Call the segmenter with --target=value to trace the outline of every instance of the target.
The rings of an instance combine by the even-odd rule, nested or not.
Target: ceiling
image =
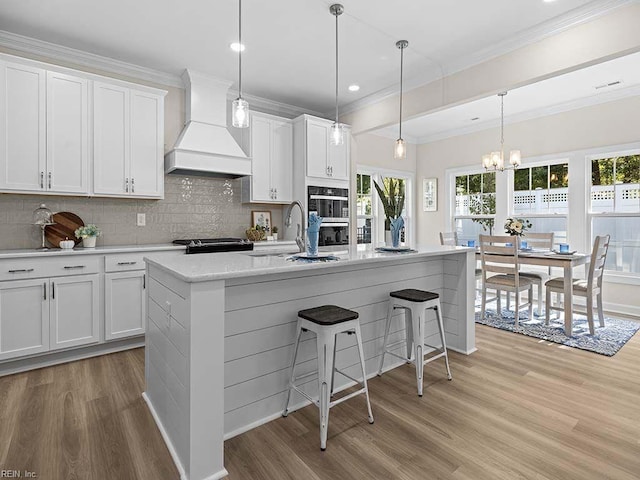
[[[397,87],[399,78],[399,54],[394,42],[405,38],[411,43],[405,53],[405,77],[407,86],[421,84],[492,52],[516,48],[519,44],[587,19],[619,3],[615,1],[559,0],[547,3],[542,0],[395,0],[342,0],[346,12],[340,18],[340,104],[347,105]],[[1,0],[0,5],[0,30],[33,38],[175,75],[188,68],[226,79],[237,80],[237,55],[229,49],[229,44],[237,39],[237,0],[114,0],[99,2],[83,0],[48,1],[34,0]],[[243,55],[243,87],[246,93],[316,112],[330,112],[334,103],[334,18],[328,11],[331,0],[244,0],[243,5],[243,41],[247,48]],[[346,87],[354,82],[360,85],[360,92],[350,93]]]
[[[512,90],[504,97],[505,119],[506,124],[614,100],[628,96],[640,94],[640,53],[636,53]],[[413,143],[423,143],[491,128],[498,126],[500,121],[500,100],[498,96],[492,96],[405,121],[402,126],[404,139]],[[372,132],[393,138],[398,137],[398,125]]]

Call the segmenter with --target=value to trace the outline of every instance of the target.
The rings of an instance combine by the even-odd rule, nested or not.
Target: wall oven
[[[320,229],[319,242],[319,246],[346,245],[349,243],[349,200],[348,189],[327,187],[308,186],[308,209],[309,213],[314,212],[319,216],[323,218]]]

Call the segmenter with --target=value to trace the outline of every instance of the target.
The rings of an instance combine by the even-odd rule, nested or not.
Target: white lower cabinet
[[[0,360],[2,360],[49,351],[49,283],[47,279],[36,279],[34,280],[24,280],[0,282]]]
[[[50,349],[52,350],[94,343],[100,341],[99,328],[99,274],[50,278],[51,293],[50,300]]]
[[[109,273],[105,274],[105,339],[109,340],[145,334],[146,303],[144,292],[146,285],[145,271],[125,271],[127,272]]]

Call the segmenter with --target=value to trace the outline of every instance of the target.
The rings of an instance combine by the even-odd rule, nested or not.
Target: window
[[[628,274],[640,274],[640,153],[604,158],[596,158],[591,160],[591,176],[590,209],[592,240],[598,235],[611,234],[611,239],[606,266],[606,270]]]
[[[567,215],[569,211],[569,165],[567,161],[560,163],[553,161],[541,165],[522,168],[514,171],[513,182],[513,202],[512,211],[514,216],[527,218],[532,224],[531,232],[554,232],[554,240],[556,244],[567,242]]]
[[[361,174],[357,174],[357,196],[356,200],[357,214],[357,244],[371,244],[372,222],[373,217],[372,212],[372,188],[371,175]]]
[[[381,187],[388,186],[391,180],[402,185],[405,195],[404,207],[401,214],[406,225],[401,233],[401,242],[408,246],[413,240],[412,210],[413,200],[413,176],[403,172],[363,167],[359,169],[356,179],[357,239],[358,244],[372,244],[376,246],[384,244],[385,240],[385,223],[386,217],[382,203],[379,199],[373,181],[377,182]]]
[[[476,239],[480,233],[492,234],[494,229],[496,210],[496,172],[485,172],[460,175],[455,177],[455,211],[454,222],[459,242],[464,245],[468,240]]]

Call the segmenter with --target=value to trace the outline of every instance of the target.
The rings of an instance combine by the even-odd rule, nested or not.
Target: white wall
[[[593,148],[630,143],[640,141],[640,95],[616,101],[505,126],[505,151],[515,147],[522,151],[524,166],[527,162],[527,158]],[[439,208],[437,212],[422,212],[421,208],[417,209],[418,243],[439,243],[438,232],[451,230],[450,221],[445,216],[445,202],[451,201],[445,197],[444,187],[445,169],[464,166],[479,167],[482,154],[497,149],[499,145],[499,128],[488,130],[417,146],[417,182],[420,186],[422,178],[436,176],[439,182],[438,201]],[[640,314],[640,298],[637,294],[638,286],[606,284],[605,291],[607,303],[623,305],[626,312]]]

